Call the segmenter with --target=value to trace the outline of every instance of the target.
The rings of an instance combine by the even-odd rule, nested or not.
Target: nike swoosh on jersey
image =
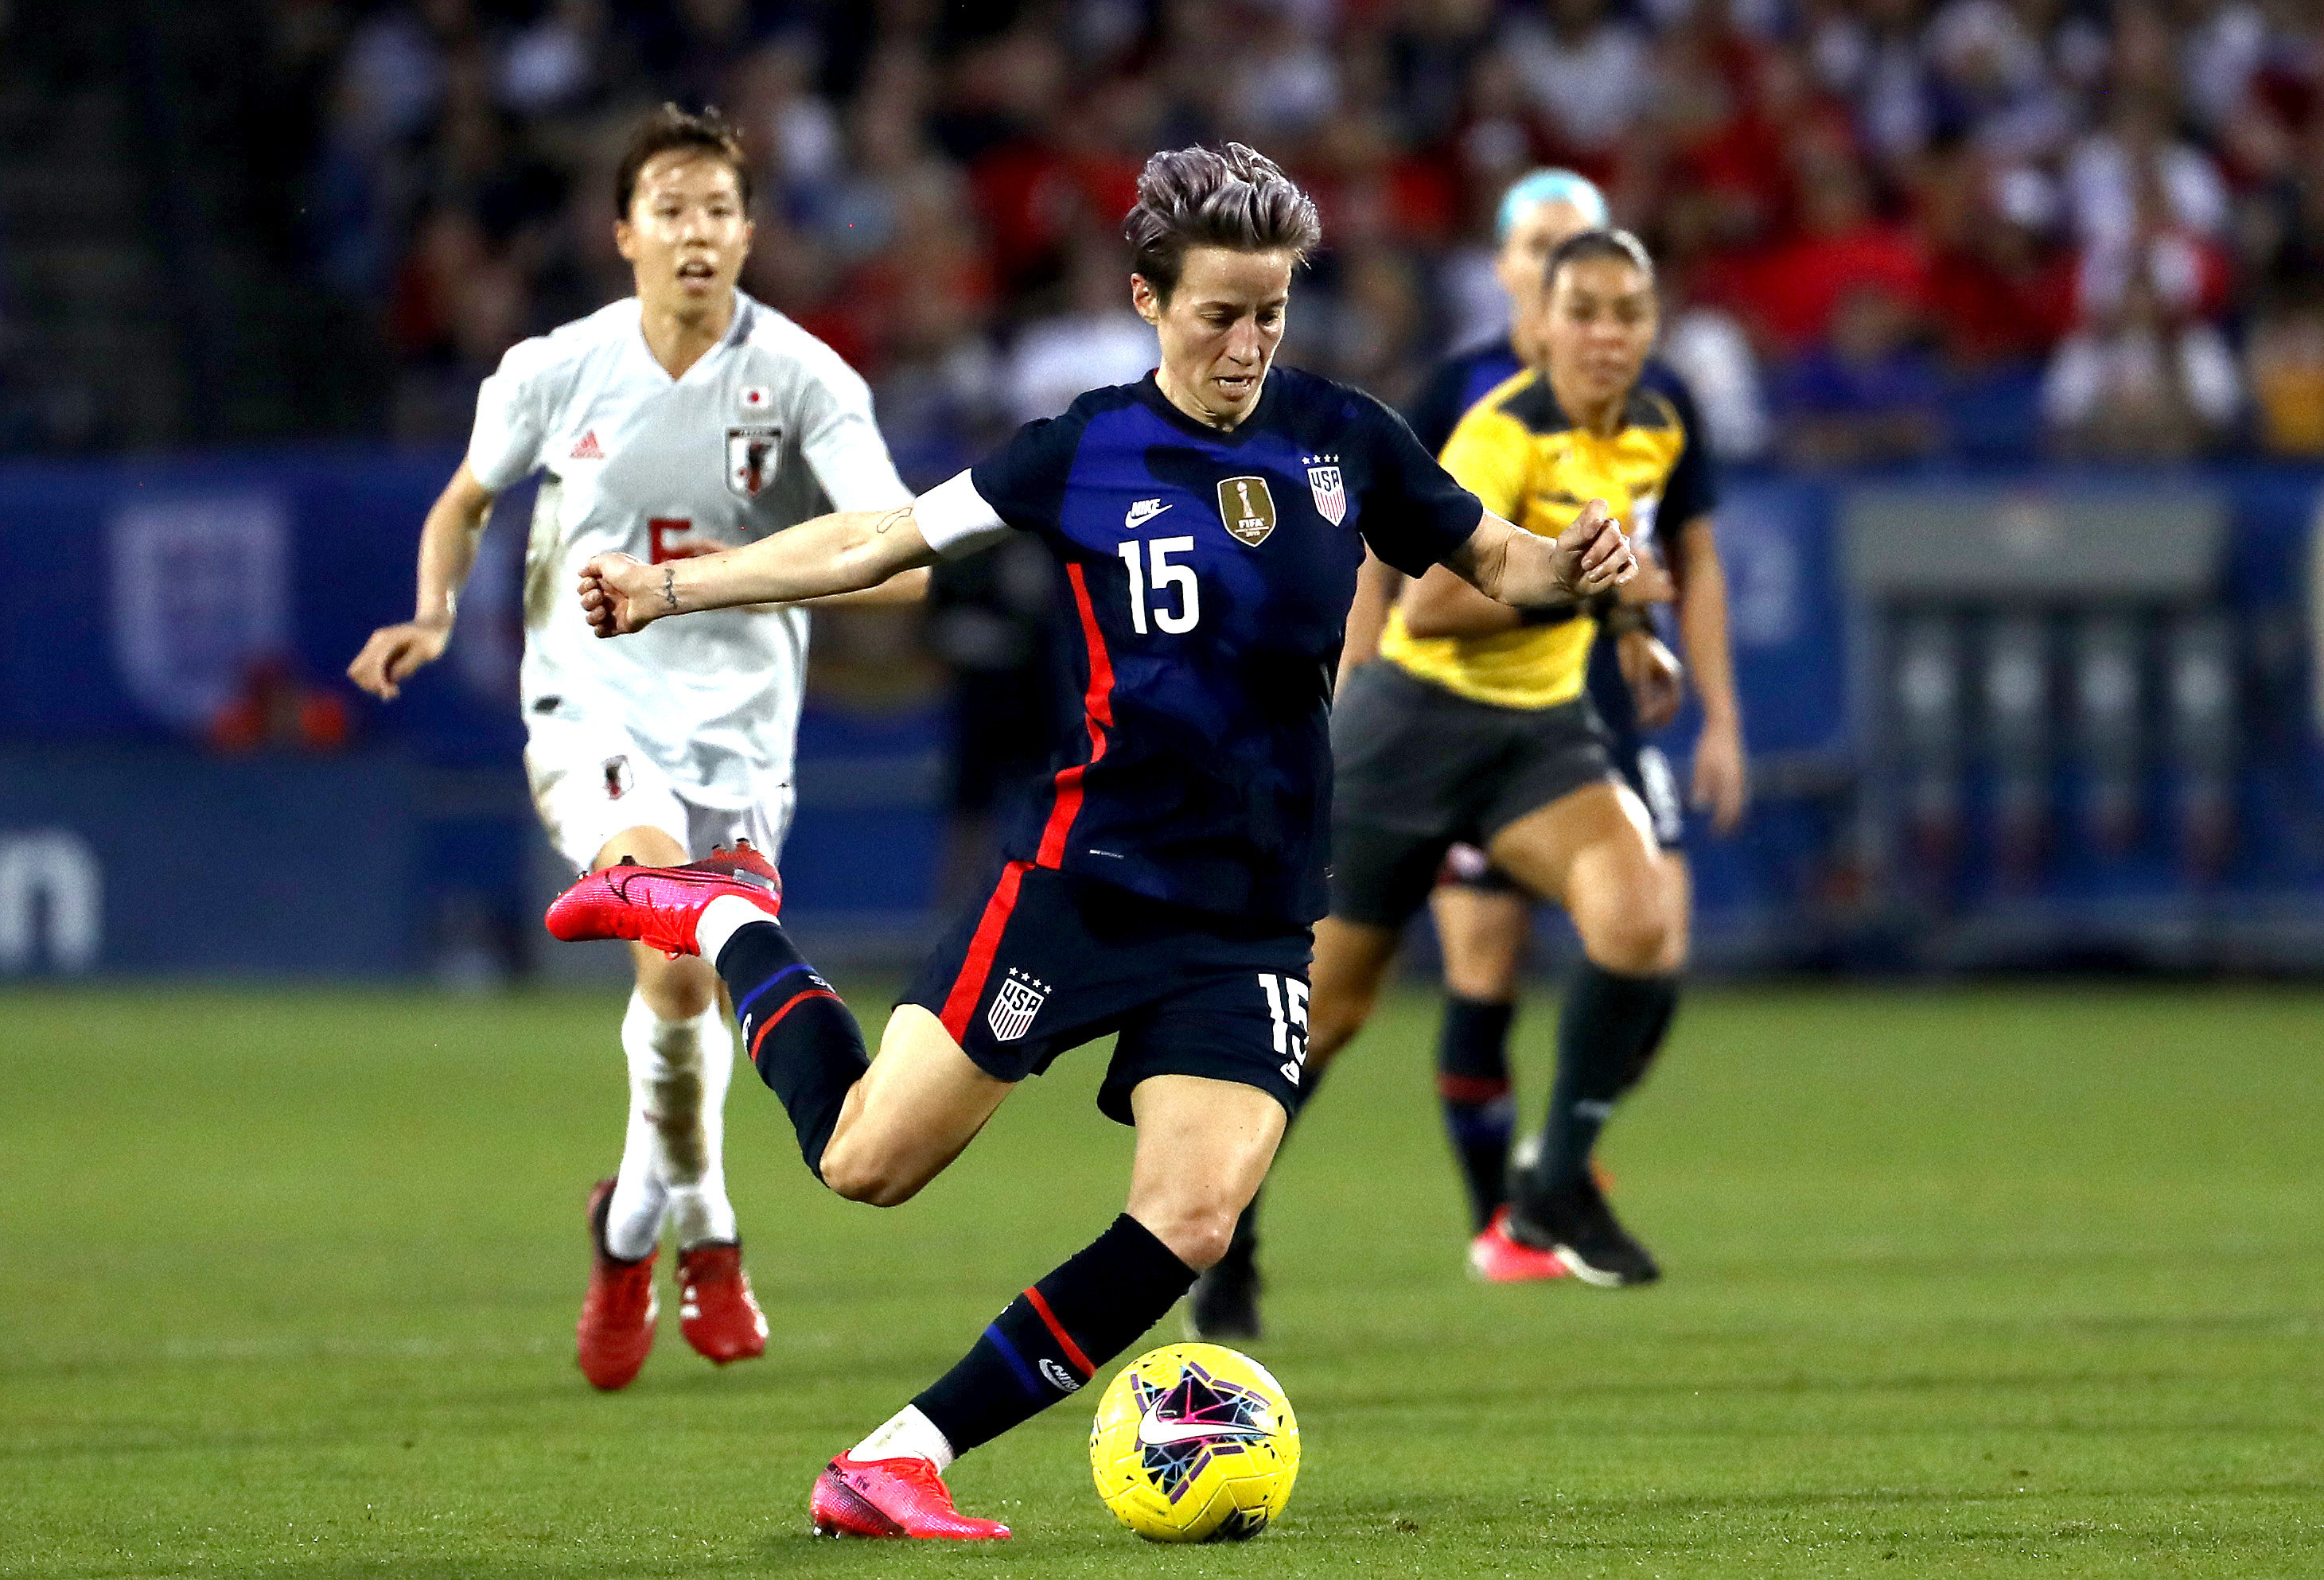
[[[1268,1436],[1264,1428],[1247,1425],[1184,1421],[1164,1421],[1149,1412],[1140,1418],[1137,1439],[1142,1446],[1163,1446],[1212,1437],[1257,1437]]]
[[[1136,501],[1129,509],[1124,517],[1125,528],[1134,529],[1172,507],[1171,504],[1157,498]]]

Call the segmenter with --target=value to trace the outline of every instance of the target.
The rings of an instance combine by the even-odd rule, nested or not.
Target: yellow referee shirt
[[[1591,498],[1603,498],[1625,531],[1643,548],[1651,544],[1656,518],[1667,513],[1676,528],[1710,507],[1706,468],[1673,402],[1655,390],[1634,390],[1618,432],[1604,438],[1577,426],[1561,411],[1545,378],[1527,369],[1495,388],[1463,416],[1445,445],[1441,463],[1490,511],[1538,536],[1555,537]],[[1582,691],[1597,621],[1584,614],[1558,624],[1526,626],[1483,636],[1417,638],[1408,633],[1401,607],[1391,612],[1381,637],[1380,655],[1421,679],[1471,699],[1510,707],[1544,708],[1570,701]]]

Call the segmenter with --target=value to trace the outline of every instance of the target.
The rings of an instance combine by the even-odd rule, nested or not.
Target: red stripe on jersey
[[[748,1056],[755,1065],[761,1045],[769,1032],[799,1003],[811,999],[825,998],[838,1001],[840,996],[835,992],[821,987],[803,990],[788,1000],[761,1024],[752,1039]]]
[[[990,975],[1003,931],[1016,903],[1023,874],[1032,864],[1020,861],[1008,863],[973,936],[963,966],[945,999],[939,1019],[955,1043],[964,1042],[969,1018]]]
[[[1094,1375],[1095,1367],[1062,1326],[1038,1288],[1028,1288],[1024,1293],[1068,1359],[1082,1373],[1085,1381]]]
[[[1085,722],[1093,746],[1088,762],[1062,769],[1055,778],[1055,801],[1037,853],[1037,864],[1052,869],[1061,866],[1066,839],[1083,800],[1082,782],[1087,768],[1103,756],[1107,743],[1106,730],[1111,728],[1111,696],[1114,675],[1080,564],[1069,561],[1065,568],[1081,620],[1089,661],[1090,680],[1084,702]]]

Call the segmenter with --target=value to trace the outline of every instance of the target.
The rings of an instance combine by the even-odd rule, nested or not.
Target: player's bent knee
[[[899,1206],[913,1198],[928,1180],[924,1173],[900,1166],[902,1161],[872,1147],[850,1146],[836,1137],[821,1159],[818,1172],[826,1187],[845,1199],[881,1207]]]
[[[1610,908],[1586,919],[1579,929],[1586,953],[1592,961],[1606,969],[1631,975],[1660,975],[1675,969],[1674,959],[1683,956],[1683,934],[1659,908]]]
[[[1139,1221],[1177,1257],[1198,1273],[1210,1268],[1224,1257],[1231,1241],[1238,1212],[1221,1209],[1202,1209],[1178,1213],[1151,1214]]]

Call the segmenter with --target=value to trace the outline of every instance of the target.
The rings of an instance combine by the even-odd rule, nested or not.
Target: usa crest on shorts
[[[778,467],[782,434],[779,424],[762,424],[731,427],[726,430],[726,483],[731,491],[748,502],[755,499],[774,478]]]
[[[1024,1037],[1049,993],[1048,985],[1012,967],[997,990],[986,1019],[997,1040],[1006,1042]]]
[[[1316,511],[1335,526],[1344,524],[1347,504],[1341,468],[1337,464],[1308,466],[1306,473]]]

